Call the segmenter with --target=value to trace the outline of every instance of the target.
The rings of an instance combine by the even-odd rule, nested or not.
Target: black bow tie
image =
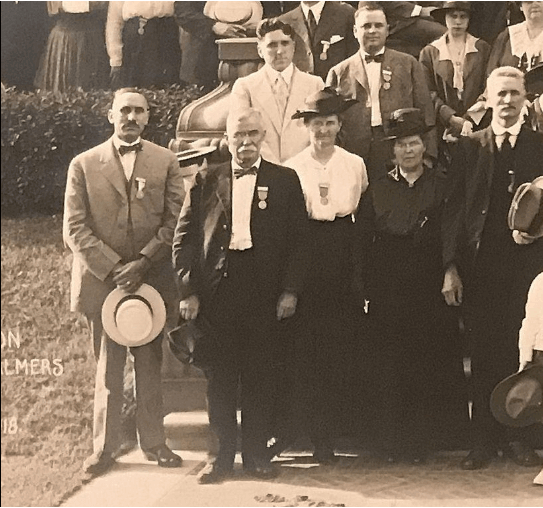
[[[234,170],[234,174],[235,178],[239,178],[248,175],[256,175],[257,173],[257,167],[253,166],[247,169],[239,168],[235,168]]]
[[[365,60],[367,63],[374,62],[378,63],[382,63],[384,59],[384,54],[374,55],[365,54]]]
[[[119,152],[121,156],[125,155],[127,153],[132,151],[137,152],[142,150],[142,144],[140,143],[135,143],[137,144],[129,145],[123,145],[119,146]]]

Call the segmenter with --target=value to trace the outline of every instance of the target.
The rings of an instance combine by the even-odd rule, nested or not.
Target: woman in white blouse
[[[329,87],[306,98],[305,110],[297,112],[292,118],[303,118],[309,133],[310,145],[284,164],[296,171],[300,179],[311,224],[313,258],[299,308],[301,324],[296,344],[295,364],[298,393],[293,396],[298,410],[302,407],[302,417],[307,423],[304,429],[315,447],[314,459],[322,464],[335,461],[333,439],[348,430],[341,426],[347,421],[355,363],[355,340],[354,336],[355,296],[351,291],[354,214],[362,194],[369,184],[363,159],[335,145],[341,126],[341,113],[356,101],[343,98]]]

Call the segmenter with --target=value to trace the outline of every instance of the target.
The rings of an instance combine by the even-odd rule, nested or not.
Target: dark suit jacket
[[[495,147],[491,126],[460,139],[450,172],[453,179],[453,190],[444,212],[444,266],[454,263],[463,271],[470,269],[476,256],[484,228],[490,201],[490,194],[494,170],[494,153]],[[523,128],[520,133],[514,149],[515,157],[515,183],[517,187],[523,183],[532,181],[537,177],[543,175],[543,134]]]
[[[371,106],[368,81],[364,65],[359,52],[331,69],[326,80],[326,84],[335,88],[340,94],[356,99],[358,103],[349,108],[343,115],[343,130],[345,134],[345,149],[364,158],[368,156],[372,137],[371,122]],[[384,87],[385,81],[382,74],[379,96],[382,119],[384,125],[391,114],[395,109],[415,107],[421,109],[424,113],[427,125],[435,125],[435,116],[433,103],[426,82],[421,64],[411,56],[391,49],[385,49],[382,71],[390,72],[390,88]]]
[[[252,206],[251,223],[251,235],[261,283],[273,298],[278,298],[285,289],[297,294],[301,292],[310,253],[306,252],[307,217],[304,199],[298,177],[294,171],[262,160],[258,174]],[[182,298],[197,294],[204,308],[228,271],[228,254],[231,235],[232,208],[231,203],[232,177],[231,164],[228,162],[211,169],[205,174],[199,173],[181,212],[175,232],[173,244],[173,261],[179,284]],[[268,186],[267,208],[263,210],[258,207],[257,186]]]
[[[343,2],[326,1],[314,36],[312,40],[309,35],[305,17],[300,6],[293,10],[280,16],[281,20],[291,25],[296,33],[296,46],[294,58],[294,63],[300,70],[317,75],[325,79],[330,69],[356,52],[359,46],[353,32],[354,20],[354,8]],[[330,41],[333,35],[340,36],[341,40],[331,45],[326,53],[326,59],[322,61],[323,45],[320,41]]]

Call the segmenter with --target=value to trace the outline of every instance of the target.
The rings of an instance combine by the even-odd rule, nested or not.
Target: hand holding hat
[[[513,237],[516,243],[521,244],[528,244],[543,236],[543,177],[539,177],[530,183],[525,183],[519,186],[512,200],[508,216],[508,224],[513,233]]]

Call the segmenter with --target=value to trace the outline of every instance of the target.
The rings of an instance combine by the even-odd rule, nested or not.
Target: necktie
[[[513,148],[511,144],[510,137],[510,133],[506,131],[503,136],[502,145],[501,143],[500,151],[503,162],[504,160],[504,165],[507,169],[509,177],[509,181],[508,192],[513,193],[515,186],[515,178],[513,158]]]
[[[308,15],[308,28],[310,39],[313,42],[317,26],[317,24],[313,11],[309,8]]]
[[[135,143],[137,144],[129,145],[121,145],[119,148],[119,152],[121,156],[125,155],[127,153],[132,151],[137,152],[142,150],[142,144],[140,143]]]
[[[283,77],[279,75],[276,80],[274,86],[274,91],[277,103],[282,120],[285,114],[286,106],[288,99],[288,93],[289,95],[288,87]]]
[[[384,54],[374,55],[365,54],[365,60],[367,63],[374,62],[378,63],[382,63],[384,59]]]
[[[240,178],[247,175],[255,175],[257,172],[257,167],[253,166],[247,169],[239,168],[235,168],[234,170],[234,174],[235,178]]]

